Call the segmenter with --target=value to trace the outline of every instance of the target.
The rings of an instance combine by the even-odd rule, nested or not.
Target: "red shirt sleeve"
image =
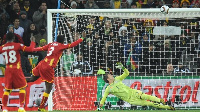
[[[33,49],[33,51],[48,51],[49,45],[51,44],[48,44],[42,47],[38,47]]]
[[[36,42],[31,42],[30,46],[29,47],[25,46],[22,44],[20,44],[21,48],[22,51],[31,52],[33,52],[33,50],[36,44],[34,43]]]
[[[62,46],[62,50],[63,49],[71,48],[76,46],[84,40],[81,38],[76,41],[70,44],[65,44]]]

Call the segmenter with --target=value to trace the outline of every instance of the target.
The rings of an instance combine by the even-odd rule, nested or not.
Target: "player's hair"
[[[64,35],[58,35],[57,38],[57,42],[62,43],[64,43],[64,39],[65,39]]]
[[[108,77],[108,73],[106,73],[103,78],[103,80],[107,83],[109,83],[108,79],[107,81]]]
[[[14,33],[10,32],[9,31],[6,35],[6,40],[9,41],[13,41],[15,37]]]

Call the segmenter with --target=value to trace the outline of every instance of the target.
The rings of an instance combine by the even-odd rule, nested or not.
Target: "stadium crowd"
[[[65,52],[59,65],[61,69],[61,75],[72,74],[96,74],[100,68],[111,72],[115,71],[114,64],[119,61],[123,63],[130,71],[135,71],[136,73],[149,74],[159,74],[163,73],[167,74],[176,73],[195,73],[199,72],[197,68],[200,68],[199,61],[200,52],[198,54],[199,46],[199,18],[187,19],[182,18],[169,20],[136,19],[132,18],[128,19],[122,18],[116,18],[97,16],[78,16],[77,26],[75,23],[75,25],[68,19],[67,27],[72,32],[73,38],[71,39],[68,32],[66,32],[68,36],[66,42],[70,43],[76,40],[82,36],[86,37],[83,43],[72,49],[70,49]],[[43,46],[47,44],[47,9],[53,9],[57,8],[57,0],[0,0],[0,45],[6,44],[6,33],[11,32],[15,33],[15,42],[18,42],[28,46],[30,45],[30,37],[33,36],[36,38],[36,46]],[[172,8],[199,8],[200,0],[61,0],[61,9],[115,9],[138,8],[159,8],[165,4]],[[25,76],[30,76],[31,69],[35,67],[39,61],[43,59],[47,54],[44,52],[36,52],[34,53],[22,53],[22,68]],[[156,26],[174,26],[181,27],[181,35],[170,35],[172,36],[161,35],[157,36],[153,35],[153,28]],[[0,60],[4,60],[1,57]]]

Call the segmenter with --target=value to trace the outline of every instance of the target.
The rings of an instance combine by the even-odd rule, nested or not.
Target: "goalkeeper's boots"
[[[1,112],[8,112],[8,110],[4,110]]]
[[[43,108],[38,108],[38,111],[47,112],[49,112]]]
[[[160,103],[163,103],[161,104],[166,105],[166,101],[165,103],[164,99],[160,99]]]
[[[26,112],[24,108],[20,108],[19,107],[18,112]]]

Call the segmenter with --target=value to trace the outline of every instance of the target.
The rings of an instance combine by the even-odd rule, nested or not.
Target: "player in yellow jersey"
[[[163,99],[158,98],[154,96],[148,95],[139,90],[133,89],[132,89],[121,82],[129,75],[129,71],[121,64],[123,63],[117,63],[117,64],[116,68],[121,69],[125,72],[121,75],[114,78],[113,75],[109,74],[105,74],[104,77],[104,81],[107,83],[109,83],[109,85],[106,89],[102,99],[101,98],[100,105],[100,111],[102,106],[103,106],[106,99],[109,94],[110,94],[114,95],[120,99],[129,103],[132,105],[149,106],[151,106],[157,108],[167,109],[171,110],[175,110],[176,109],[172,106],[166,105]],[[98,109],[99,111],[99,108]]]

